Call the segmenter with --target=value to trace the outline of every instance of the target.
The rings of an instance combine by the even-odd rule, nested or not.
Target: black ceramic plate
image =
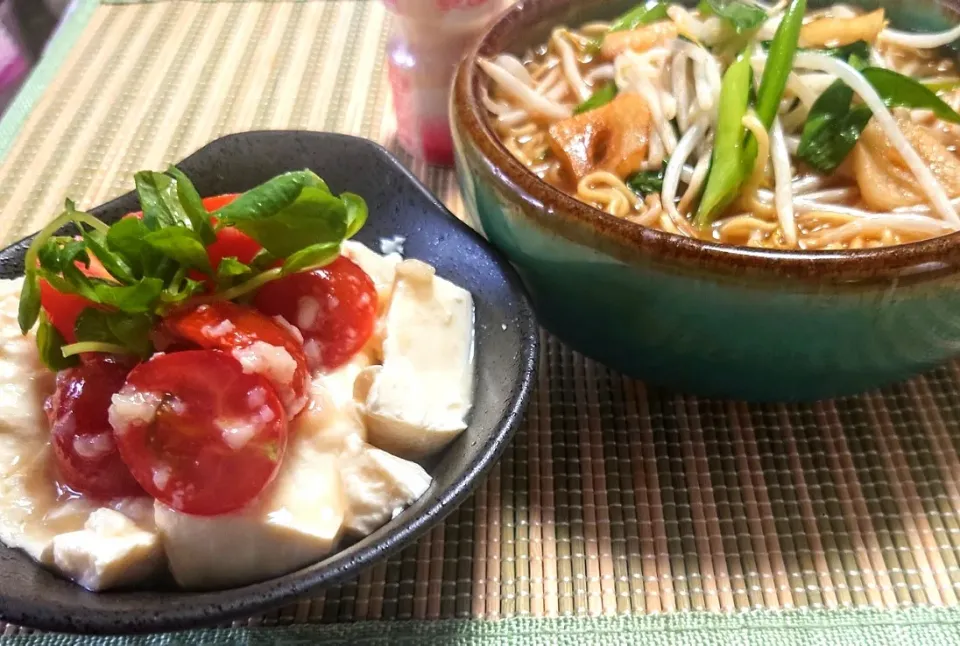
[[[282,172],[310,168],[326,180],[334,192],[350,191],[361,195],[369,204],[370,218],[356,238],[378,251],[380,238],[403,235],[405,256],[423,260],[435,266],[439,274],[473,293],[476,313],[476,380],[474,405],[469,428],[429,468],[435,481],[423,497],[384,527],[319,563],[266,582],[223,591],[196,593],[167,590],[91,593],[43,569],[19,551],[0,548],[0,615],[5,621],[53,630],[109,632],[142,632],[185,628],[229,619],[270,608],[350,576],[415,539],[455,508],[502,452],[518,424],[530,393],[537,357],[537,327],[524,290],[510,265],[478,235],[447,211],[400,163],[378,145],[363,139],[335,134],[277,131],[231,135],[211,143],[177,165],[192,178],[202,196],[244,191]],[[20,276],[27,240],[0,251],[0,278]],[[92,211],[108,222],[139,208],[135,194],[130,193]]]

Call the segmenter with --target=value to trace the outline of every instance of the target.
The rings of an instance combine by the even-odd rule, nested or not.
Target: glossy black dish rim
[[[316,136],[340,141],[347,145],[365,145],[385,159],[390,167],[420,192],[431,207],[445,213],[451,227],[479,242],[494,260],[503,280],[514,297],[522,349],[518,362],[521,369],[518,389],[491,436],[477,452],[477,456],[447,490],[438,493],[419,515],[412,515],[379,540],[355,550],[350,546],[327,557],[325,566],[309,571],[315,564],[275,578],[245,586],[198,593],[211,596],[210,602],[145,613],[97,610],[89,617],[64,615],[61,605],[13,598],[0,585],[0,620],[43,630],[111,634],[160,632],[202,627],[279,607],[301,596],[344,580],[394,553],[415,540],[457,508],[504,452],[520,423],[534,387],[539,355],[539,330],[529,298],[519,276],[506,258],[470,227],[454,215],[405,167],[387,150],[373,141],[352,135],[291,130],[261,130],[228,135],[211,141],[176,164],[188,163],[211,147],[231,139],[255,136]],[[91,210],[94,214],[113,208],[115,204],[130,199],[132,191]],[[0,253],[21,245],[33,238],[34,234],[3,248]]]

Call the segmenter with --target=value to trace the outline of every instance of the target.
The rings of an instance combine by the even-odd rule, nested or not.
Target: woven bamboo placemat
[[[291,639],[397,643],[434,636],[446,642],[502,643],[507,635],[559,636],[560,642],[590,633],[598,643],[622,643],[622,635],[642,631],[684,644],[684,635],[700,635],[699,643],[801,642],[834,634],[862,641],[877,633],[902,640],[957,641],[960,577],[960,365],[953,364],[887,390],[810,406],[760,406],[692,398],[645,386],[571,352],[545,334],[537,389],[524,424],[501,462],[465,504],[424,539],[351,581],[272,613],[236,623],[231,631],[196,633],[198,641],[238,642],[236,628],[308,623],[338,623],[309,634],[301,627],[244,633],[251,643],[267,643],[282,634]],[[0,237],[6,244],[38,228],[56,213],[66,195],[90,207],[132,188],[132,172],[142,168],[163,168],[222,134],[253,129],[293,128],[347,132],[380,141],[400,156],[456,213],[462,209],[452,172],[424,167],[395,148],[384,63],[389,20],[381,3],[371,0],[109,3],[84,0],[73,11],[28,84],[0,125]],[[362,627],[348,634],[340,623],[379,619],[409,620],[403,630]],[[423,622],[415,620],[511,618],[560,617],[539,622]],[[30,639],[23,628],[3,627],[13,643]],[[577,622],[562,617],[616,616]],[[700,610],[729,615],[686,615]]]

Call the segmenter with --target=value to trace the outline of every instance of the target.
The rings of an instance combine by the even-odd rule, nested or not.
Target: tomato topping
[[[107,412],[113,395],[121,390],[132,365],[105,355],[98,355],[87,362],[58,373],[55,393],[47,400],[45,407],[51,426],[51,441],[62,483],[74,491],[94,498],[107,500],[119,497],[145,495],[123,461],[116,445]]]
[[[347,361],[366,344],[374,329],[377,305],[377,294],[373,281],[357,264],[342,256],[329,265],[312,271],[292,274],[266,284],[255,296],[254,304],[260,311],[272,316],[282,316],[299,328],[304,338],[304,350],[312,368],[328,370],[335,369]]]
[[[310,375],[302,343],[295,328],[278,322],[253,309],[225,301],[221,301],[174,311],[163,320],[163,331],[174,337],[183,339],[203,348],[224,350],[240,361],[246,371],[260,374],[270,380],[284,404],[288,416],[292,418],[302,410],[306,403]]]
[[[263,376],[246,373],[238,361],[219,351],[199,350],[158,355],[134,368],[110,409],[110,419],[121,455],[135,478],[146,491],[171,508],[188,514],[209,516],[231,512],[248,504],[272,481],[282,460],[287,438],[287,417],[274,389]]]
[[[232,257],[247,265],[262,248],[255,240],[242,232],[232,227],[228,227],[216,232],[216,240],[206,248],[213,268],[217,269],[223,258]],[[217,196],[203,198],[202,203],[207,212],[212,213],[235,200],[240,194],[225,194]],[[190,277],[196,280],[205,280],[206,278],[202,273],[194,270],[190,272]],[[123,217],[133,217],[142,218],[143,213],[139,211],[127,214]]]
[[[260,244],[244,233],[232,227],[227,227],[216,232],[216,239],[207,249],[212,266],[216,269],[224,257],[233,257],[247,265],[262,248]],[[240,194],[226,194],[218,196],[203,198],[203,204],[208,212],[212,213],[235,200]]]
[[[41,305],[51,323],[60,333],[68,344],[76,341],[74,329],[76,320],[79,315],[85,308],[94,307],[94,303],[83,297],[73,294],[66,294],[57,290],[45,280],[39,280],[40,289]],[[96,258],[91,258],[89,268],[78,262],[77,267],[87,276],[112,280],[111,276]]]
[[[233,193],[225,194],[203,198],[202,202],[204,207],[208,212],[212,213],[235,200],[241,194]]]
[[[207,250],[211,265],[214,269],[218,268],[223,258],[232,257],[245,264],[249,264],[255,256],[263,248],[255,240],[237,229],[229,226],[216,232],[216,240],[208,246]]]

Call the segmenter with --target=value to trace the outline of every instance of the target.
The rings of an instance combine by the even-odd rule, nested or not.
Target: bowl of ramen
[[[692,393],[757,400],[808,400],[853,393],[905,378],[960,354],[960,69],[953,45],[960,37],[960,5],[927,0],[893,1],[868,6],[785,0],[774,5],[755,0],[703,0],[697,7],[661,2],[525,0],[506,12],[462,62],[455,81],[451,113],[459,181],[473,225],[510,257],[530,289],[541,322],[574,348],[632,376]]]

